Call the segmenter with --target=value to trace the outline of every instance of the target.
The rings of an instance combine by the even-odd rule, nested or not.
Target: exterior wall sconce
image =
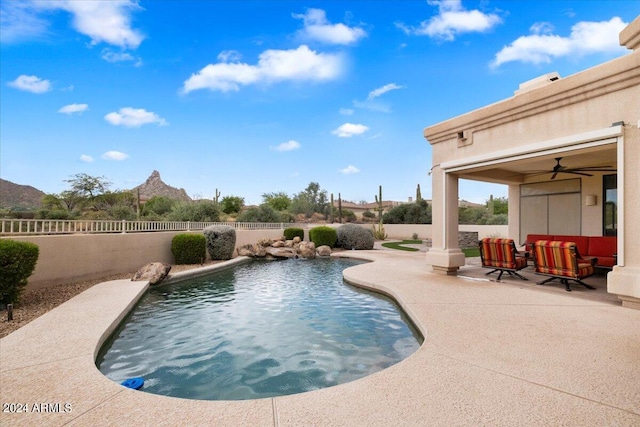
[[[588,206],[596,206],[597,204],[597,196],[595,195],[587,195],[585,199],[585,205]]]

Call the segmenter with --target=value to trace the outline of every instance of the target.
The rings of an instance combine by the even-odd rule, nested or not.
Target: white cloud
[[[347,45],[352,44],[362,38],[367,36],[366,31],[359,27],[350,27],[342,23],[332,24],[327,20],[325,11],[321,9],[309,8],[306,14],[291,14],[294,18],[303,20],[304,24],[304,28],[298,32],[306,39],[313,40],[329,44]]]
[[[118,151],[106,151],[101,157],[102,159],[107,160],[121,161],[126,159],[130,156],[128,154]]]
[[[223,92],[238,91],[241,85],[246,85],[290,80],[299,81],[324,81],[334,79],[342,73],[343,65],[343,58],[337,54],[318,53],[310,49],[306,45],[302,45],[296,49],[286,50],[266,50],[260,54],[257,65],[251,65],[244,63],[229,63],[221,62],[208,65],[185,81],[182,90],[184,94],[201,89],[218,90]]]
[[[137,1],[132,0],[110,1],[91,1],[57,0],[55,1],[43,1],[31,2],[37,8],[42,9],[65,10],[73,15],[72,25],[75,30],[89,37],[93,46],[103,42],[112,45],[118,46],[124,49],[136,49],[144,39],[144,35],[139,31],[131,27],[131,16],[134,11],[142,10]]]
[[[331,133],[337,136],[345,138],[349,138],[355,135],[360,135],[368,131],[369,129],[367,126],[360,124],[344,123]]]
[[[25,40],[36,38],[48,33],[48,22],[38,16],[31,3],[27,2],[9,1],[4,1],[0,3],[0,31],[2,35],[1,39],[2,43],[13,43]]]
[[[284,142],[275,147],[273,147],[274,150],[283,152],[286,151],[291,151],[299,149],[302,145],[300,143],[294,140],[290,140],[286,142]]]
[[[156,123],[155,124],[162,126],[169,125],[166,121],[155,113],[146,111],[145,109],[136,109],[129,107],[124,107],[119,110],[119,112],[112,112],[104,116],[105,120],[114,125],[119,125],[127,127],[139,127],[143,125]]]
[[[439,7],[439,14],[428,20],[422,21],[418,27],[414,27],[399,23],[395,25],[409,35],[426,35],[431,37],[449,41],[453,41],[458,34],[476,32],[487,32],[503,21],[497,14],[488,14],[484,13],[479,10],[465,10],[461,3],[461,0],[427,0],[428,5]]]
[[[88,104],[79,104],[73,103],[75,104],[71,104],[61,107],[58,111],[59,113],[70,114],[77,113],[81,113],[87,110],[88,110]]]
[[[404,88],[404,86],[398,85],[394,83],[391,83],[375,89],[370,92],[367,98],[369,100],[371,100],[384,94],[390,91]]]
[[[536,64],[543,63],[549,63],[554,58],[569,56],[578,57],[595,53],[626,53],[626,48],[619,46],[619,32],[628,25],[617,16],[608,21],[594,22],[580,22],[574,25],[569,36],[565,37],[549,33],[551,29],[548,25],[540,24],[535,24],[531,27],[532,35],[520,37],[497,53],[491,64],[494,68],[508,62],[517,61]]]
[[[8,85],[17,89],[38,94],[44,93],[51,90],[51,84],[48,80],[44,80],[36,76],[21,75],[13,81],[8,83]]]
[[[134,66],[141,66],[142,62],[141,58],[133,55],[127,52],[115,52],[108,48],[103,49],[101,57],[106,61],[111,63],[124,62],[135,62]]]
[[[223,63],[232,62],[238,62],[241,58],[242,57],[241,53],[235,50],[223,50],[217,57],[218,61]]]
[[[340,170],[341,173],[344,174],[349,175],[347,174],[352,174],[360,172],[360,170],[356,167],[352,165],[350,165],[345,168]]]
[[[355,114],[353,109],[344,108],[340,108],[339,111],[340,114],[343,115],[347,116]]]
[[[80,157],[80,161],[87,163],[90,163],[94,161],[94,159],[92,156],[83,154]]]

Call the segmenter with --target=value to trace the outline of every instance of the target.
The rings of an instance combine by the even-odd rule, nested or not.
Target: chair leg
[[[484,274],[487,275],[488,275],[493,273],[499,270],[497,269],[495,269],[487,273]]]
[[[545,280],[536,284],[540,285],[543,285],[549,282],[557,279],[556,277],[552,277],[550,278]]]
[[[595,290],[593,289],[597,289],[596,288],[592,286],[585,283],[579,279],[576,279],[576,282],[581,285],[582,285],[588,289]]]
[[[501,278],[504,272],[504,270],[500,270],[500,272],[496,280],[499,281],[500,281]]]
[[[523,280],[527,281],[529,280],[518,273],[514,271],[509,271],[507,272],[511,275],[514,275],[518,277]]]
[[[561,279],[561,283],[563,283],[565,284],[565,288],[567,292],[571,292],[570,284],[569,283],[567,279]]]

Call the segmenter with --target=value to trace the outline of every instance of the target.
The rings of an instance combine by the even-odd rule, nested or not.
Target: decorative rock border
[[[316,248],[314,243],[303,241],[297,236],[290,240],[288,240],[284,236],[276,238],[266,238],[260,239],[256,244],[247,244],[242,246],[237,249],[237,255],[257,258],[274,259],[305,258],[314,258],[317,256],[326,257],[331,255],[331,248],[328,246],[321,246]]]

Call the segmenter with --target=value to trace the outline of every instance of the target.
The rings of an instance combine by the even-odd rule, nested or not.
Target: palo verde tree
[[[291,202],[291,198],[284,192],[281,191],[279,192],[266,193],[262,195],[263,203],[268,205],[277,211],[285,211],[290,208]]]
[[[326,190],[320,188],[319,184],[315,182],[311,182],[305,190],[295,195],[292,201],[289,209],[291,213],[295,214],[304,213],[307,218],[310,218],[315,212],[326,216],[329,207],[328,198],[328,194]]]

